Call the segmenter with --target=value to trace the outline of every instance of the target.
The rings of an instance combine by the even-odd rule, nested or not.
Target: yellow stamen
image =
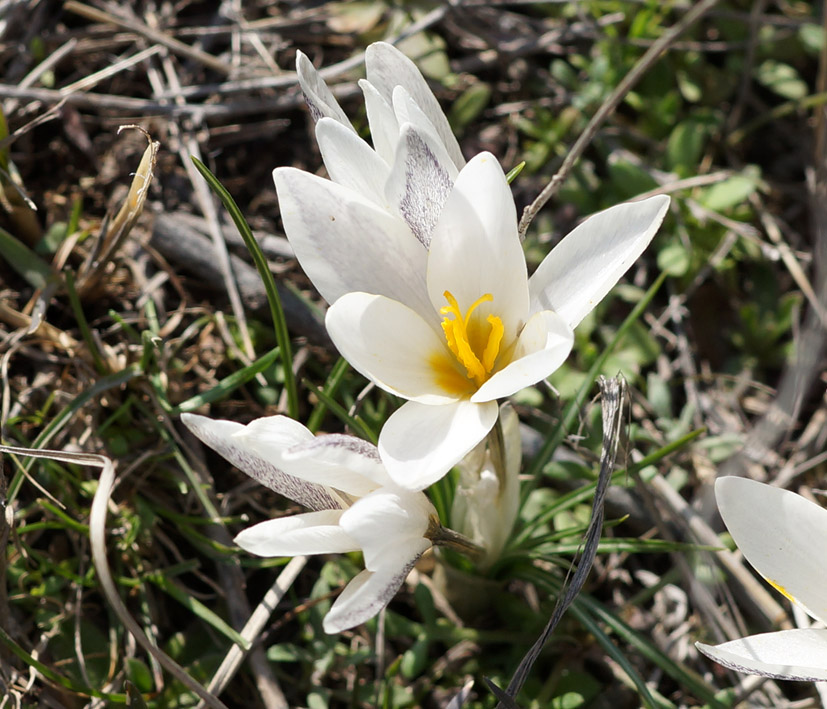
[[[796,599],[781,585],[774,581],[770,579],[766,579],[769,584],[783,595],[789,600],[794,603],[797,603]]]
[[[469,330],[471,315],[482,303],[494,301],[491,293],[480,296],[463,314],[455,297],[446,289],[444,296],[449,304],[441,308],[440,312],[444,317],[441,324],[448,347],[465,370],[468,378],[473,380],[480,387],[487,379],[493,369],[499,353],[504,331],[502,320],[494,315],[489,315],[486,320],[490,326],[490,331],[483,347],[479,342],[477,349],[472,345]],[[474,338],[475,344],[480,338]]]

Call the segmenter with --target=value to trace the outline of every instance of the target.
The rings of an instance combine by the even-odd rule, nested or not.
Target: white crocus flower
[[[401,489],[390,480],[373,445],[354,437],[336,434],[317,437],[296,421],[283,416],[259,418],[246,425],[184,413],[181,419],[198,438],[258,482],[309,508],[311,512],[265,521],[242,531],[234,540],[240,547],[258,556],[271,557],[362,551],[366,568],[350,582],[324,619],[325,632],[335,633],[365,622],[389,603],[420,556],[432,545],[431,536],[438,537],[441,531],[435,510],[424,494]]]
[[[827,555],[827,510],[793,492],[739,477],[724,477],[716,480],[715,491],[720,513],[733,539],[748,561],[772,586],[818,621],[827,624],[827,574],[823,562]],[[827,681],[827,628],[808,628],[759,634],[713,646],[697,643],[699,650],[720,664],[738,671],[781,679],[815,681]]]
[[[373,148],[360,138],[336,100],[307,57],[299,51],[297,58],[297,75],[307,103],[316,125],[316,138],[330,178],[334,183],[352,190],[387,211],[402,218],[420,241],[427,246],[432,229],[448,191],[465,161],[447,119],[425,80],[413,62],[389,43],[377,42],[367,48],[365,58],[367,79],[358,82],[364,95]],[[303,180],[312,183],[320,179],[304,173],[292,174],[293,185],[289,171],[279,194],[283,211],[289,211],[293,189],[301,190]],[[304,252],[300,247],[297,256],[303,261]]]
[[[433,229],[428,249],[357,195],[342,196],[341,201],[318,199],[319,194],[293,194],[292,213],[284,214],[292,244],[313,244],[318,251],[311,268],[303,264],[319,290],[332,303],[325,324],[340,353],[361,373],[387,391],[409,400],[386,421],[379,438],[379,451],[392,479],[407,489],[421,489],[436,481],[485,437],[497,418],[497,401],[549,376],[567,357],[573,344],[573,329],[608,292],[649,243],[666,213],[670,198],[663,196],[617,206],[591,217],[560,242],[529,279],[518,231],[515,205],[503,171],[491,153],[481,153],[462,168]]]
[[[477,564],[478,568],[485,569],[498,559],[511,533],[519,508],[520,491],[519,474],[522,458],[521,440],[518,417],[512,406],[506,403],[500,407],[499,425],[494,427],[489,435],[458,463],[459,479],[451,511],[451,526],[484,550]]]

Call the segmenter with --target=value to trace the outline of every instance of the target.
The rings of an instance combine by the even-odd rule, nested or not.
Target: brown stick
[[[229,75],[232,70],[231,66],[212,55],[192,47],[164,33],[135,20],[121,18],[91,6],[72,0],[68,0],[64,5],[64,9],[96,22],[111,24],[135,33],[164,46],[174,53],[187,57],[203,64],[213,70],[224,75]]]

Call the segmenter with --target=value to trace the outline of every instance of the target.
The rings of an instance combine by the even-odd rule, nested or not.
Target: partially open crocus
[[[505,403],[500,408],[498,423],[484,440],[458,463],[459,479],[451,510],[451,524],[454,529],[478,545],[482,550],[476,568],[487,569],[498,559],[511,533],[519,510],[520,494],[519,475],[522,458],[522,446],[518,417],[511,404]]]
[[[352,190],[383,209],[401,217],[420,241],[427,246],[431,231],[450,187],[465,162],[449,123],[427,83],[413,62],[392,45],[377,41],[368,47],[365,54],[366,78],[358,82],[363,92],[373,147],[360,138],[333,95],[308,58],[299,51],[297,58],[297,75],[309,109],[316,124],[315,134],[331,182]],[[283,209],[291,197],[288,189],[281,196]]]
[[[262,417],[246,425],[185,413],[181,419],[197,437],[255,480],[313,511],[262,522],[242,531],[234,540],[240,547],[256,555],[270,557],[363,551],[365,567],[348,585],[332,606],[323,623],[326,632],[335,633],[362,623],[375,615],[389,603],[418,559],[432,545],[431,536],[439,537],[442,532],[435,509],[423,493],[404,490],[393,484],[382,465],[375,447],[361,439],[337,434],[316,437],[302,425],[284,416]]]
[[[823,563],[827,555],[827,510],[793,492],[740,477],[724,477],[716,480],[715,493],[721,515],[733,539],[746,558],[768,583],[819,622],[827,623],[827,572]],[[697,643],[698,649],[717,662],[736,671],[790,680],[827,681],[827,630],[822,628],[804,628],[759,634],[713,646]]]

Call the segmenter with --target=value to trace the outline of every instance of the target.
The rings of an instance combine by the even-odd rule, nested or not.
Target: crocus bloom
[[[246,425],[184,413],[181,419],[196,436],[253,479],[313,511],[266,521],[241,531],[234,540],[240,547],[256,555],[270,557],[362,551],[366,568],[350,582],[324,619],[324,630],[329,633],[339,632],[368,620],[388,604],[418,559],[431,545],[430,535],[440,529],[436,511],[423,493],[404,490],[393,484],[380,460],[375,447],[361,439],[337,434],[316,437],[298,422],[283,416],[259,418]]]
[[[375,151],[357,137],[332,95],[305,58],[298,58],[299,76],[317,125],[317,134],[331,181],[286,166],[273,171],[285,229],[299,261],[322,296],[332,305],[325,321],[334,343],[355,368],[385,390],[410,400],[389,418],[380,434],[379,451],[392,479],[402,487],[418,491],[437,480],[483,439],[497,418],[497,400],[549,376],[566,358],[573,343],[572,330],[612,287],[650,242],[668,208],[668,196],[618,206],[592,217],[562,241],[529,279],[517,229],[516,209],[502,169],[491,155],[484,152],[465,165],[438,104],[412,63],[388,45],[377,44],[367,50],[368,83],[363,82]]]
[[[720,513],[733,539],[748,561],[774,588],[817,620],[827,623],[827,571],[823,565],[827,554],[827,510],[793,492],[740,477],[724,477],[716,480],[715,491]],[[737,671],[790,680],[827,681],[827,629],[809,628],[759,634],[713,646],[697,643],[698,649],[718,663]]]
[[[365,58],[367,79],[359,82],[363,92],[374,149],[359,137],[336,100],[307,57],[299,51],[297,58],[297,75],[311,114],[316,123],[316,138],[331,180],[358,193],[382,208],[401,217],[421,242],[427,245],[430,233],[451,185],[465,162],[447,119],[425,80],[411,60],[390,44],[378,41],[367,48]],[[289,193],[281,195],[283,211],[290,198]]]
[[[617,206],[592,217],[567,236],[549,255],[529,280],[517,228],[516,210],[504,173],[494,157],[482,152],[461,169],[432,230],[427,248],[401,223],[354,192],[326,182],[308,182],[298,170],[277,169],[275,175],[287,234],[297,253],[316,253],[301,262],[322,295],[332,302],[325,323],[338,350],[355,368],[385,390],[410,400],[389,418],[380,434],[379,451],[391,477],[400,486],[419,490],[439,479],[488,434],[497,417],[497,401],[547,377],[568,357],[573,341],[572,329],[606,294],[650,242],[665,214],[670,198],[663,196]]]

